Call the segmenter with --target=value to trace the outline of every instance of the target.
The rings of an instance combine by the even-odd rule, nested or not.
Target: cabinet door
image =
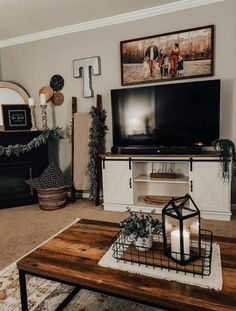
[[[132,169],[129,168],[129,161],[111,161],[107,160],[103,169],[103,194],[105,203],[128,204],[133,204],[133,199],[132,178]]]
[[[193,171],[190,173],[190,194],[195,202],[199,209],[203,211],[213,211],[217,212],[228,213],[230,209],[230,182],[224,181],[221,176],[221,166],[219,162],[193,162]],[[191,185],[192,180],[192,187]]]

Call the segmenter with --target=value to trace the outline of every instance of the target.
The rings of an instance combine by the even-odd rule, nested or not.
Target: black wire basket
[[[201,257],[193,261],[186,265],[181,265],[176,261],[164,255],[163,250],[163,239],[161,235],[153,235],[153,245],[151,249],[149,249],[143,246],[135,247],[134,243],[134,239],[131,237],[123,235],[121,230],[113,239],[113,243],[112,248],[113,252],[112,256],[118,261],[129,262],[132,264],[144,265],[147,267],[149,266],[153,268],[158,267],[162,269],[173,270],[177,273],[181,271],[182,273],[195,275],[208,276],[211,274],[212,246],[213,236],[212,231],[201,229]],[[190,242],[190,247],[193,249],[198,242],[193,239]],[[173,252],[176,257],[181,254]],[[186,256],[189,254],[185,254]]]

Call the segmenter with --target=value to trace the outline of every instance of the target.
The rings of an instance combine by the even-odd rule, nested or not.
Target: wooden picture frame
[[[161,34],[133,39],[120,42],[121,70],[121,83],[123,86],[147,83],[162,82],[173,80],[205,77],[214,75],[214,25],[205,26]]]
[[[2,107],[3,124],[5,132],[6,131],[15,131],[30,130],[32,126],[31,122],[30,109],[28,105],[18,104],[11,105],[13,104],[7,105],[3,104]]]

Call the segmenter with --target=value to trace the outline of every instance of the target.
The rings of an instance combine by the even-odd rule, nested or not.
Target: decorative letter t
[[[95,75],[100,75],[101,73],[100,61],[100,57],[97,56],[95,57],[86,58],[74,60],[73,63],[74,78],[78,78],[83,76],[83,97],[93,97],[92,80],[92,74]]]

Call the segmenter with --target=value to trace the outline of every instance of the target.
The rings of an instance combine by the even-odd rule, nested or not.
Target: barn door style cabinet
[[[226,220],[230,220],[231,216],[230,196],[231,190],[231,182],[224,181],[221,177],[221,165],[218,157],[216,153],[209,153],[197,155],[114,155],[109,153],[101,155],[102,161],[103,185],[103,204],[105,210],[120,211],[126,211],[128,207],[135,211],[144,211],[149,212],[153,210],[157,213],[161,213],[162,209],[165,205],[165,201],[172,197],[184,196],[187,192],[191,195],[201,212],[201,217],[207,219]],[[151,178],[150,172],[173,172],[176,174],[175,178]],[[158,204],[153,204],[150,198],[158,201]]]
[[[124,161],[106,161],[103,171],[103,189],[105,189],[103,194],[104,202],[108,202],[115,205],[119,204],[124,205],[133,205],[133,200],[132,177],[132,171],[130,167],[130,163],[125,158]]]

